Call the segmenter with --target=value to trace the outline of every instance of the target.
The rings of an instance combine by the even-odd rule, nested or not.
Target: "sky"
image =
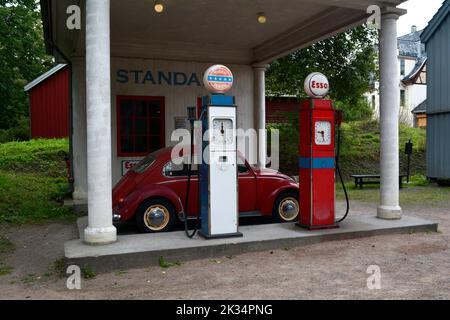
[[[401,8],[407,9],[408,13],[400,18],[398,24],[398,35],[401,36],[411,32],[411,26],[416,25],[419,31],[423,29],[428,25],[428,23],[441,6],[444,0],[410,0],[398,6]]]

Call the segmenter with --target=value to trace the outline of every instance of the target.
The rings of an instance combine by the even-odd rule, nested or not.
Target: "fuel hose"
[[[188,165],[187,181],[186,190],[186,194],[184,208],[183,213],[185,233],[188,238],[193,238],[199,229],[200,225],[200,206],[199,206],[195,225],[193,231],[189,233],[188,222],[188,210],[189,200],[191,185],[192,167],[194,148],[194,130],[193,121],[191,121],[190,146],[190,157]],[[200,179],[199,174],[200,170],[197,170],[198,184],[198,189],[200,186]],[[203,112],[202,111],[200,118],[201,120],[203,116]]]
[[[344,182],[339,163],[340,153],[341,138],[341,134],[340,125],[338,125],[337,128],[337,138],[338,144],[337,142],[336,159],[336,169],[340,179],[344,193],[346,201],[346,211],[343,217],[337,220],[336,223],[339,223],[343,221],[347,218],[350,209],[349,200],[349,199],[346,187]]]

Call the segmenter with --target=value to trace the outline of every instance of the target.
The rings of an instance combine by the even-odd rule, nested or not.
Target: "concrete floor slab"
[[[168,233],[148,234],[119,235],[116,243],[103,246],[92,246],[84,244],[82,239],[73,240],[66,242],[64,247],[67,264],[76,264],[82,267],[87,265],[97,272],[101,272],[153,265],[158,264],[160,256],[170,261],[183,261],[237,254],[254,251],[260,251],[311,244],[326,241],[339,240],[381,235],[431,231],[437,231],[438,226],[437,222],[410,216],[404,216],[399,220],[380,220],[373,215],[361,214],[352,216],[340,224],[340,228],[310,231],[300,228],[293,223],[285,224],[272,224],[244,226],[238,230],[245,236],[238,238],[216,239],[206,240],[199,236],[189,239],[185,236],[184,231],[176,231]],[[86,224],[86,218],[79,218],[78,226],[81,232]]]

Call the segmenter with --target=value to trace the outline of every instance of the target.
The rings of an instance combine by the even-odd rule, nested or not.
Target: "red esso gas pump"
[[[304,89],[310,98],[302,102],[300,107],[299,146],[299,198],[300,206],[299,225],[308,229],[316,229],[337,227],[337,223],[345,219],[348,213],[348,200],[346,190],[345,191],[347,202],[347,211],[344,217],[338,221],[335,220],[335,171],[340,172],[336,155],[340,152],[335,149],[335,129],[337,123],[338,129],[343,115],[335,111],[332,101],[324,99],[329,90],[329,82],[323,74],[317,72],[309,75],[305,80]]]

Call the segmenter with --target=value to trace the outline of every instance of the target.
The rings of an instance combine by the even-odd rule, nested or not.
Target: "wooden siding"
[[[67,137],[69,132],[69,68],[64,68],[30,90],[30,102],[31,138],[58,138]]]
[[[427,176],[431,178],[450,178],[450,78],[450,15],[447,16],[436,30],[427,43],[427,48],[428,60],[427,64],[428,90],[427,96],[428,101],[427,112]]]

